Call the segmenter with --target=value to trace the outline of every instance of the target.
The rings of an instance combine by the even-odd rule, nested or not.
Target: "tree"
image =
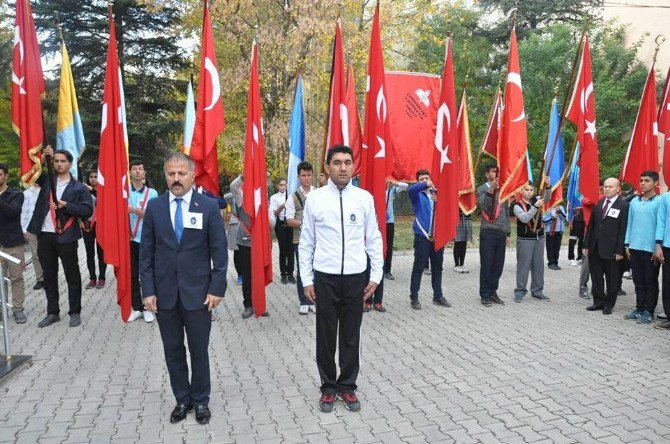
[[[160,177],[162,160],[167,152],[174,150],[181,135],[182,97],[186,82],[178,76],[187,66],[185,55],[176,44],[180,37],[175,28],[180,22],[180,11],[174,7],[151,8],[135,0],[116,0],[113,5],[120,60],[124,79],[130,156],[144,159],[155,178]],[[82,2],[75,0],[39,0],[32,2],[43,56],[53,57],[61,51],[56,24],[60,27],[70,55],[87,145],[82,162],[85,168],[90,168],[97,160],[97,146],[99,139],[102,94],[108,34],[107,9],[104,2]],[[48,91],[45,106],[49,128],[55,128],[55,117],[57,102],[57,81],[48,82]],[[50,130],[50,141],[54,143],[55,135]]]

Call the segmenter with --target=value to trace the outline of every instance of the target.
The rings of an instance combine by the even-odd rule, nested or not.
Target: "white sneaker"
[[[130,315],[128,319],[128,322],[132,322],[143,317],[143,312],[139,311],[135,311],[133,310]]]
[[[623,278],[628,279],[632,279],[632,275],[631,271],[626,271],[625,273],[624,271]]]
[[[153,323],[155,320],[155,316],[152,312],[148,311],[144,311],[143,314],[144,321],[147,323]]]
[[[461,266],[460,269],[460,273],[465,274],[469,273],[469,270],[463,266]]]
[[[310,311],[313,313],[316,313],[316,306],[313,304],[308,306]]]
[[[302,315],[307,315],[309,312],[309,305],[300,305],[299,310],[299,314]]]
[[[462,273],[461,268],[460,266],[455,266],[454,269],[455,272],[458,273]]]

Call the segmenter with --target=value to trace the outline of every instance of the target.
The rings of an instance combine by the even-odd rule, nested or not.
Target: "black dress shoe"
[[[33,288],[35,290],[39,290],[43,288],[44,288],[44,282],[42,281],[37,281]]]
[[[586,308],[587,311],[595,311],[602,310],[603,308],[603,306],[601,305],[592,305]]]
[[[200,424],[205,425],[203,424],[208,424],[211,418],[211,413],[208,407],[209,406],[201,405],[195,407],[195,415],[196,421]]]
[[[283,284],[287,284],[288,282],[288,280],[286,276],[282,276],[281,279],[281,283]]]
[[[288,282],[292,284],[296,284],[297,283],[296,279],[292,275],[288,275],[287,278]]]
[[[183,404],[178,404],[171,413],[170,418],[170,423],[174,424],[183,421],[186,417],[188,412],[192,410],[194,406]]]
[[[611,315],[612,313],[612,309],[610,308],[603,308],[602,312],[604,316],[605,315]]]

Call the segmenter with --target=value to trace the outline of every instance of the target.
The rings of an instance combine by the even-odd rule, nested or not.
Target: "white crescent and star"
[[[520,74],[516,72],[509,72],[507,76],[507,84],[511,83],[517,86],[522,92],[523,88],[522,87]],[[525,118],[525,109],[522,109],[519,116],[512,120],[512,122],[522,122]]]
[[[206,56],[205,61],[205,68],[209,74],[210,79],[212,88],[211,103],[203,110],[207,111],[213,109],[216,104],[219,100],[221,93],[219,76],[216,68],[214,64],[210,58]]]
[[[446,103],[443,103],[438,110],[438,114],[435,143],[436,148],[440,153],[440,172],[442,172],[444,165],[452,163],[448,156],[449,146],[442,147],[443,144],[444,122],[447,121],[447,132],[451,131],[451,115],[449,107]]]
[[[20,65],[24,64],[23,63],[24,57],[24,46],[21,37],[20,27],[15,25],[15,30],[13,44],[15,48],[18,45],[20,60]],[[23,83],[26,77],[18,77],[12,70],[12,82],[16,84],[19,89],[19,93],[23,95],[28,94],[23,87]]]

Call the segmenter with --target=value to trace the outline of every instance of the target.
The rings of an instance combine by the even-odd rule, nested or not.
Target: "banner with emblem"
[[[404,181],[416,181],[415,176],[417,169],[431,169],[435,140],[438,104],[440,93],[440,76],[422,73],[386,71],[386,78],[389,104],[388,105],[392,143],[395,150],[392,176],[395,180]]]

